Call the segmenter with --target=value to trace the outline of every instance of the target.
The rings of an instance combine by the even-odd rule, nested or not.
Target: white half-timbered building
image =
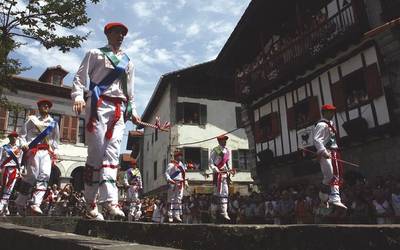
[[[312,139],[312,132],[316,123],[320,118],[320,108],[323,104],[332,103],[337,107],[337,113],[333,119],[338,130],[345,159],[361,164],[360,169],[346,168],[347,172],[354,171],[365,176],[389,173],[393,171],[400,173],[398,166],[400,159],[396,156],[391,158],[386,154],[399,155],[399,147],[392,148],[400,142],[396,128],[399,114],[399,99],[396,95],[400,89],[400,27],[384,24],[399,17],[400,12],[394,13],[391,8],[400,7],[399,1],[327,0],[305,1],[284,1],[252,1],[216,60],[215,70],[222,75],[234,77],[237,96],[241,97],[248,131],[250,150],[257,159],[257,166],[251,174],[265,185],[292,183],[296,180],[308,179],[319,174],[319,167],[310,154],[305,154],[300,148],[313,150]],[[381,25],[378,30],[370,31]]]

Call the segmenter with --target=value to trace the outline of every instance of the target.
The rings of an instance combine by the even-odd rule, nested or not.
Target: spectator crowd
[[[280,187],[273,187],[260,193],[252,193],[246,196],[235,193],[229,196],[229,215],[233,224],[305,224],[332,223],[371,224],[385,224],[400,223],[400,177],[388,176],[386,177],[376,177],[370,180],[359,178],[344,185],[342,195],[342,201],[349,209],[345,212],[341,210],[335,211],[334,207],[328,205],[319,198],[319,185],[311,184],[299,184],[294,186]],[[41,206],[45,214],[49,216],[81,216],[85,211],[85,200],[82,192],[75,192],[70,184],[61,189],[55,184],[49,187]],[[213,223],[217,221],[216,214],[217,207],[211,194],[193,194],[184,198],[182,207],[184,223]],[[151,221],[161,223],[166,222],[167,205],[165,197],[145,196],[141,198],[142,221]],[[126,215],[129,211],[129,205],[123,197],[119,203]],[[12,195],[8,214],[15,215],[16,211],[12,201],[16,195]]]

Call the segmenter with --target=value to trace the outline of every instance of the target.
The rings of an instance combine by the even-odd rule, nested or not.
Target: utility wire
[[[199,141],[184,143],[180,144],[176,144],[175,145],[173,144],[169,146],[177,147],[180,146],[191,145],[200,143],[216,139],[218,136],[222,136],[220,135],[216,136],[214,136],[214,137]],[[239,127],[222,134],[223,135],[229,134],[231,133],[242,128],[243,127]]]

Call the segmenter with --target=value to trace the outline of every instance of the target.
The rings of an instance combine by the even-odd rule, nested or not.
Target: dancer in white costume
[[[129,208],[128,221],[132,221],[133,220],[138,221],[140,218],[142,213],[141,210],[141,201],[139,197],[139,194],[143,188],[142,181],[142,179],[140,171],[137,167],[136,160],[132,160],[130,163],[130,168],[125,172],[124,179],[124,185],[127,189],[127,202],[129,202]]]
[[[321,199],[326,200],[328,203],[340,208],[347,209],[347,208],[341,201],[340,193],[339,189],[343,181],[343,163],[339,160],[341,160],[339,149],[337,142],[337,137],[336,130],[333,125],[332,119],[337,108],[330,104],[326,104],[321,107],[322,118],[316,125],[314,129],[314,134],[313,141],[317,151],[317,155],[319,160],[323,176],[322,187],[320,194]]]
[[[187,181],[185,175],[187,168],[182,162],[182,157],[183,155],[181,151],[174,151],[174,159],[169,163],[165,173],[165,177],[168,184],[168,191],[167,195],[168,205],[168,213],[167,211],[168,218],[168,222],[182,222],[181,216],[182,214],[182,203],[183,193],[185,186],[188,186]]]
[[[130,119],[135,123],[140,122],[139,116],[137,115],[133,95],[133,64],[127,56],[120,48],[128,29],[123,23],[109,23],[103,28],[109,44],[99,49],[93,49],[87,53],[73,81],[72,99],[74,100],[73,110],[79,114],[86,106],[86,142],[88,146],[88,155],[85,168],[85,198],[87,202],[87,217],[94,219],[104,219],[98,209],[97,203],[102,204],[104,209],[108,211],[110,215],[124,217],[125,215],[118,205],[118,190],[116,184],[117,171],[119,162],[119,152],[125,126],[125,120]],[[84,100],[84,93],[87,75],[90,79],[88,106]]]
[[[43,213],[40,207],[47,188],[52,166],[57,157],[58,144],[59,140],[59,128],[58,123],[48,114],[52,106],[52,102],[46,99],[42,99],[37,102],[37,104],[39,111],[39,115],[30,115],[22,128],[21,135],[21,142],[27,169],[27,174],[21,182],[19,189],[19,194],[16,200],[17,207],[20,213],[24,214],[23,211],[29,198],[31,198],[31,193],[33,190],[31,209],[34,214],[41,214]]]
[[[226,141],[228,140],[228,136],[222,135],[217,138],[219,145],[213,149],[210,155],[210,166],[212,173],[213,171],[214,193],[215,199],[218,204],[218,209],[221,216],[226,220],[230,220],[227,209],[228,209],[228,201],[229,193],[228,184],[230,177],[230,175],[235,173],[231,166],[229,166],[230,155],[229,150],[226,146]]]
[[[9,143],[4,145],[0,149],[0,171],[2,171],[2,187],[0,195],[0,215],[6,214],[8,210],[8,202],[13,190],[17,179],[19,175],[19,168],[21,164],[22,156],[23,155],[18,138],[18,133],[14,131],[8,135]]]

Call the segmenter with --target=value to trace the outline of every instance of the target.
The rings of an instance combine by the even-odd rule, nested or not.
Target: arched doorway
[[[61,172],[59,168],[57,167],[59,166],[53,165],[51,170],[50,179],[48,185],[51,186],[54,184],[58,184],[56,185],[60,186],[60,180]]]
[[[80,167],[76,167],[71,173],[71,181],[70,181],[75,191],[80,192],[84,190],[84,166],[78,166]]]

